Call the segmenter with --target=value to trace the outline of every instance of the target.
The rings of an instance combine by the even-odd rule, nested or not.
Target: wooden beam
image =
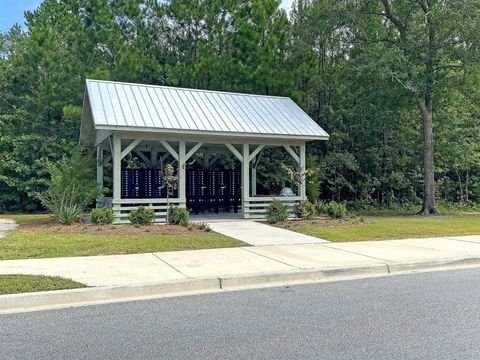
[[[293,158],[296,162],[298,165],[300,161],[299,157],[291,147],[290,145],[283,145],[284,147],[287,151]]]
[[[110,148],[110,153],[113,154],[113,147],[112,136],[110,136],[108,137]]]
[[[105,157],[104,158],[103,163],[105,164],[112,160],[112,155],[110,154]]]
[[[233,145],[229,143],[225,143],[225,145],[234,155],[240,162],[243,162],[245,159],[245,157],[240,154],[240,153]],[[248,157],[246,158],[247,164],[249,163],[249,159]],[[243,144],[245,149],[245,145],[249,146],[247,145],[249,144]]]
[[[174,150],[170,144],[166,141],[161,140],[160,142],[165,148],[172,156],[175,160],[179,161],[179,154]]]
[[[253,160],[257,155],[264,147],[266,145],[260,145],[250,154],[249,159],[249,161]]]
[[[192,148],[186,155],[185,161],[186,161],[198,151],[203,144],[204,143],[200,142],[198,143],[192,147]]]
[[[141,151],[137,150],[134,150],[135,154],[137,154],[145,163],[150,165],[151,163],[151,162],[148,158],[148,157],[144,155]]]
[[[120,158],[122,159],[134,149],[142,140],[136,139],[137,140],[133,140],[121,153]]]
[[[258,155],[255,160],[252,166],[252,167],[256,169],[264,152],[264,149],[262,149],[262,150]]]

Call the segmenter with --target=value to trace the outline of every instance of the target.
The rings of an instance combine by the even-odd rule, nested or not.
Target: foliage
[[[327,211],[328,205],[326,202],[317,199],[313,204],[314,208],[315,215],[322,215],[327,214]]]
[[[135,225],[143,225],[150,224],[154,221],[155,217],[155,213],[153,209],[142,206],[140,206],[136,208],[131,210],[129,215],[128,218],[131,223]]]
[[[315,214],[315,206],[308,200],[305,200],[298,202],[294,205],[293,209],[296,216],[301,219],[312,219]]]
[[[173,165],[171,164],[166,164],[163,170],[162,179],[162,186],[166,189],[167,207],[169,210],[170,208],[169,203],[169,199],[170,197],[177,188],[179,179],[177,175],[175,175],[175,171]],[[169,223],[169,211],[167,211],[166,221]]]
[[[47,189],[42,192],[36,192],[35,195],[42,203],[53,215],[57,219],[62,223],[69,225],[77,221],[81,220],[82,215],[86,208],[99,194],[96,181],[94,177],[94,165],[90,156],[85,156],[77,149],[70,158],[64,157],[56,163],[48,163],[47,166],[51,179]]]
[[[189,222],[189,213],[187,209],[185,208],[180,208],[177,206],[170,206],[168,209],[168,214],[167,221],[169,224],[180,225],[186,227],[188,226]]]
[[[332,201],[328,203],[326,211],[328,215],[332,217],[332,218],[341,219],[347,216],[347,209],[345,204],[343,203],[338,203],[334,201]]]
[[[112,209],[110,208],[93,208],[90,214],[92,223],[99,225],[103,225],[110,224],[115,220],[115,216]]]
[[[276,199],[272,200],[274,201],[271,201],[266,210],[267,220],[269,223],[274,224],[285,221],[288,217],[288,207],[280,201]]]
[[[306,194],[310,202],[314,202],[320,198],[320,189],[319,166],[319,160],[317,156],[310,155],[306,157],[306,167],[307,171],[306,182]]]
[[[307,162],[307,169],[316,168],[318,172],[307,177],[307,194],[310,200],[359,202],[373,207],[408,206],[419,208],[426,192],[424,169],[424,113],[432,116],[435,146],[435,195],[439,202],[480,202],[480,127],[479,4],[477,0],[412,2],[408,0],[375,1],[333,0],[295,1],[289,18],[279,7],[280,1],[228,1],[210,0],[195,2],[185,0],[151,1],[65,1],[45,0],[33,11],[26,13],[26,29],[17,25],[0,34],[0,211],[35,211],[40,209],[40,202],[29,194],[46,190],[49,177],[47,165],[70,155],[77,141],[86,78],[93,78],[195,88],[289,96],[331,135],[329,141],[308,143],[307,153],[317,158],[313,167]],[[293,168],[293,160],[283,149],[264,149],[257,167],[258,194],[277,194],[285,185],[295,189],[295,183],[281,165]],[[236,161],[230,155],[212,166],[231,168]],[[138,166],[136,159],[127,157],[128,166]]]

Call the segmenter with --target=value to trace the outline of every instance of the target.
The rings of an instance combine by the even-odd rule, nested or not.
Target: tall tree
[[[383,56],[383,64],[391,76],[407,90],[411,93],[415,100],[422,120],[424,149],[423,172],[423,205],[421,213],[426,215],[436,213],[435,194],[435,182],[433,121],[436,101],[439,91],[452,76],[459,75],[468,68],[472,61],[472,56],[477,50],[478,43],[472,26],[478,24],[479,10],[478,1],[474,0],[455,1],[433,0],[370,0],[365,11],[381,20],[384,28],[378,40],[382,41],[391,52]]]

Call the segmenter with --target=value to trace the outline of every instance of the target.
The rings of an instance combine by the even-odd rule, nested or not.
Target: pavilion
[[[167,200],[158,188],[162,185],[157,171],[166,160],[175,164],[178,176],[178,188],[174,196],[168,200],[170,204],[185,207],[200,193],[206,196],[202,183],[194,182],[188,185],[187,172],[188,165],[196,153],[204,153],[203,160],[196,161],[201,166],[213,159],[208,157],[222,152],[231,153],[238,162],[238,181],[234,174],[222,180],[226,185],[216,187],[223,189],[231,187],[238,191],[239,215],[244,218],[264,218],[266,207],[275,198],[290,204],[307,198],[305,180],[297,187],[295,196],[281,197],[277,194],[257,195],[256,168],[264,150],[270,147],[283,147],[294,160],[300,173],[305,172],[306,142],[316,140],[328,140],[329,135],[297,105],[290,98],[284,97],[244,94],[96,80],[87,80],[80,134],[80,145],[95,146],[97,150],[97,181],[100,188],[104,188],[104,170],[107,163],[111,163],[112,196],[99,198],[96,206],[112,206],[118,223],[126,222],[129,211],[141,205],[154,208],[157,222],[165,221]],[[145,164],[143,171],[127,171],[126,160],[132,153]],[[233,194],[228,194],[228,201],[232,201]]]

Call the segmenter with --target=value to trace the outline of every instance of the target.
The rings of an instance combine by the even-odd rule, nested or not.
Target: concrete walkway
[[[233,276],[270,274],[302,270],[346,268],[380,265],[388,265],[391,270],[400,264],[413,262],[467,259],[472,258],[480,258],[480,236],[461,236],[457,237],[338,243],[283,245],[184,251],[123,255],[38,259],[0,261],[0,274],[35,274],[63,276],[93,286],[105,286],[126,285]]]
[[[310,244],[319,243],[327,243],[328,241],[315,237],[310,236],[284,229],[257,222],[252,220],[237,220],[233,221],[222,221],[209,222],[209,225],[212,230],[216,232],[242,241],[254,246],[277,245]]]
[[[1,238],[5,237],[5,233],[6,231],[14,229],[18,227],[18,225],[15,221],[8,219],[0,219],[0,238]]]

